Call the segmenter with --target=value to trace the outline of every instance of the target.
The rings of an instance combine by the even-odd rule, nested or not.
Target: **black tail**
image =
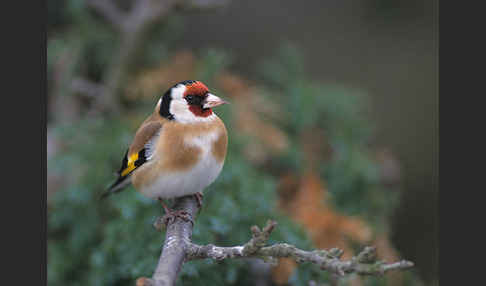
[[[100,200],[104,199],[110,195],[121,191],[127,186],[131,183],[130,176],[130,175],[121,177],[123,176],[118,177],[118,179],[100,196]]]

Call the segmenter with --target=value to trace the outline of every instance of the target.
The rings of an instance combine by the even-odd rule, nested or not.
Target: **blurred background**
[[[280,223],[272,235],[270,243],[285,241],[305,249],[340,247],[348,258],[367,245],[375,245],[381,258],[390,262],[402,258],[414,261],[417,265],[412,271],[389,273],[382,277],[360,277],[352,275],[339,281],[339,285],[438,285],[438,216],[438,1],[399,0],[309,1],[149,0],[48,0],[47,39],[48,118],[47,125],[48,187],[48,285],[134,285],[136,277],[153,275],[164,237],[153,229],[152,222],[164,212],[158,203],[145,198],[131,188],[104,201],[99,201],[98,196],[114,179],[123,155],[140,123],[151,113],[158,99],[173,84],[186,79],[202,80],[216,94],[232,102],[215,111],[226,124],[229,134],[229,149],[222,175],[205,192],[204,207],[197,220],[192,240],[201,244],[235,245],[248,241],[252,224],[263,225],[268,218]],[[251,260],[201,261],[184,264],[178,285],[308,285],[312,280],[321,285],[334,285],[330,276],[311,265],[298,265],[284,258],[275,266]]]

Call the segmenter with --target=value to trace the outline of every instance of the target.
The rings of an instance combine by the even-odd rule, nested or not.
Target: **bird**
[[[166,226],[169,219],[177,216],[187,220],[187,213],[180,211],[174,211],[168,208],[163,200],[192,195],[196,196],[199,208],[202,204],[203,190],[215,181],[223,167],[227,151],[228,139],[227,130],[222,120],[213,112],[213,108],[228,103],[228,102],[211,93],[206,85],[200,81],[186,80],[178,83],[168,89],[159,99],[151,115],[146,118],[136,132],[130,145],[126,151],[115,182],[102,194],[101,198],[105,198],[111,194],[122,191],[131,184],[136,190],[146,197],[159,201],[164,208],[166,215]]]

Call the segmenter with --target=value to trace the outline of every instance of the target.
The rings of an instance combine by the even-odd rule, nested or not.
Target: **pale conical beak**
[[[204,109],[211,108],[224,104],[228,104],[229,103],[225,101],[218,97],[214,95],[209,93],[204,102],[203,107]]]

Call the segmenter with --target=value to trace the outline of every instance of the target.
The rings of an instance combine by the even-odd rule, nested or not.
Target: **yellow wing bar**
[[[121,172],[121,176],[125,176],[129,174],[131,172],[137,167],[135,164],[135,163],[138,159],[139,158],[139,154],[137,153],[133,153],[128,159],[127,167]]]

